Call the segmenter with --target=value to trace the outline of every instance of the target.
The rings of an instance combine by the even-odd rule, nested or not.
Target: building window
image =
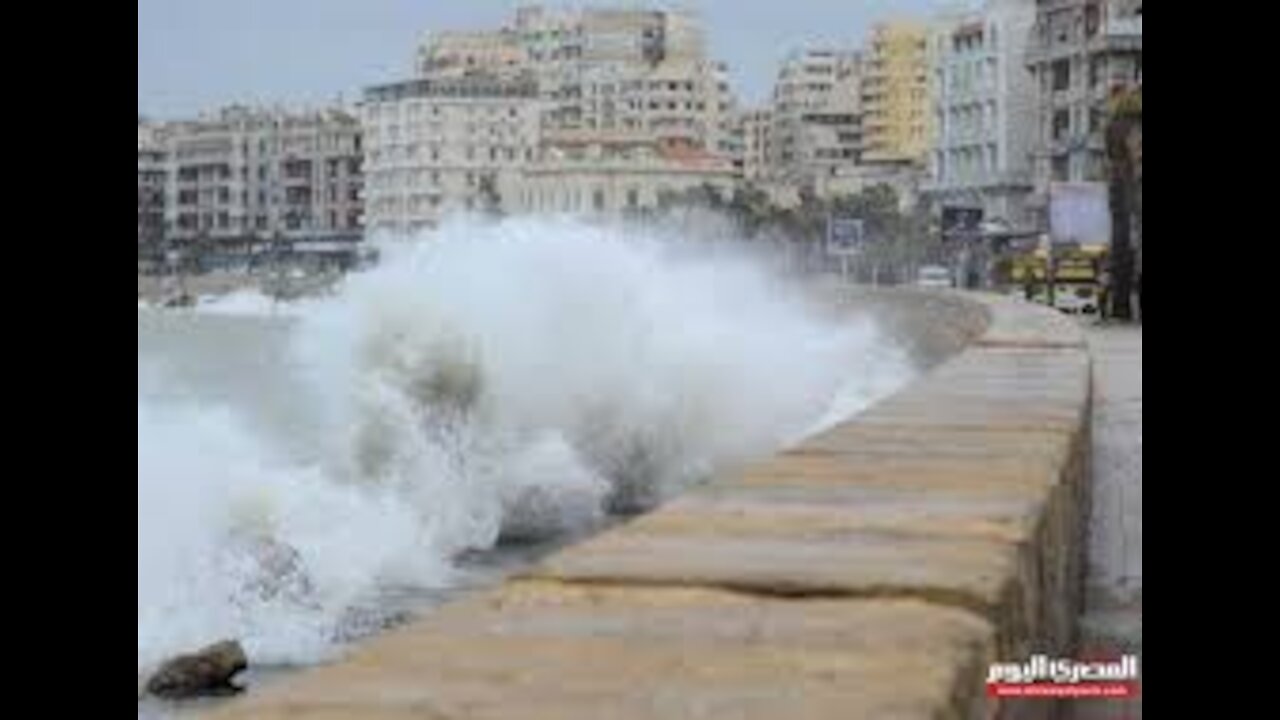
[[[604,191],[601,189],[595,189],[593,192],[593,209],[597,211],[604,211],[605,203]]]
[[[1055,91],[1062,91],[1067,90],[1070,86],[1070,62],[1066,59],[1062,59],[1054,62],[1052,66],[1052,89]]]
[[[1069,158],[1066,154],[1053,157],[1051,163],[1051,172],[1053,181],[1068,181],[1069,165]]]
[[[1069,111],[1065,109],[1060,109],[1055,111],[1053,116],[1052,137],[1054,141],[1064,140],[1070,129],[1070,118]]]

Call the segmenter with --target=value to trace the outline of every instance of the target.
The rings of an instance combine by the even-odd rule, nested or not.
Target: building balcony
[[[1109,18],[1103,27],[1103,34],[1109,38],[1124,39],[1135,39],[1140,42],[1143,35],[1141,14],[1127,17]]]
[[[1086,46],[1084,42],[1053,42],[1046,44],[1038,40],[1034,40],[1028,44],[1023,56],[1023,63],[1027,66],[1036,66],[1071,57],[1085,52]]]

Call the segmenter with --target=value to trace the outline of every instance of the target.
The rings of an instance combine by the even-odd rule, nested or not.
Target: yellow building
[[[928,87],[927,26],[923,23],[899,21],[878,24],[873,30],[864,61],[861,95],[863,107],[864,162],[924,162],[930,140]]]

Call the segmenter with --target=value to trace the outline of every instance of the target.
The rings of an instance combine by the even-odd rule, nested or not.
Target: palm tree
[[[1114,285],[1111,295],[1112,317],[1130,321],[1133,317],[1131,298],[1134,278],[1134,250],[1131,240],[1131,222],[1133,214],[1135,167],[1131,139],[1136,131],[1140,131],[1142,118],[1141,87],[1131,90],[1118,89],[1113,94],[1105,138],[1107,157],[1112,236],[1111,241],[1111,274]]]

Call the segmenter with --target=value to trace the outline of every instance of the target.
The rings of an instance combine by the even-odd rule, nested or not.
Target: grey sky
[[[155,117],[174,117],[231,102],[323,103],[339,96],[354,100],[365,85],[401,79],[411,74],[414,48],[421,34],[428,30],[495,27],[509,17],[520,0],[138,0],[138,112]],[[699,11],[707,28],[712,56],[730,63],[736,92],[746,104],[766,98],[779,60],[792,48],[808,43],[860,43],[872,22],[902,16],[925,17],[943,4],[942,0],[699,0],[682,4]]]

